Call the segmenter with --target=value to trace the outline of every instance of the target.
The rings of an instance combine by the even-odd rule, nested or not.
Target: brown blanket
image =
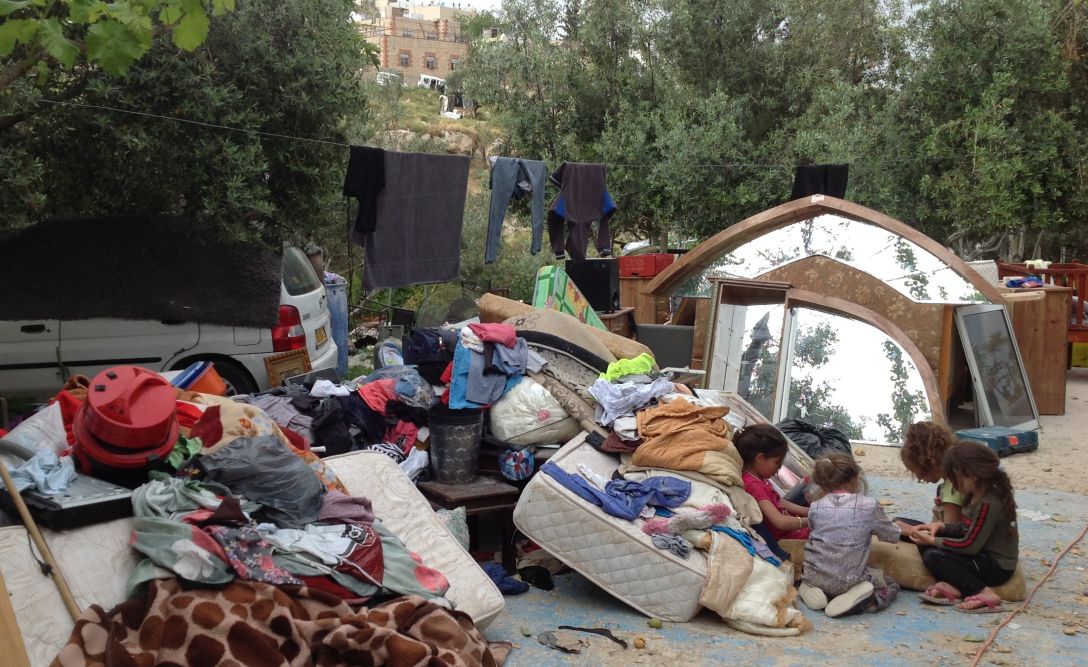
[[[281,588],[253,581],[237,581],[221,589],[183,590],[176,579],[150,581],[147,596],[126,601],[109,612],[94,604],[78,619],[68,642],[52,663],[53,667],[104,666],[199,665],[203,667],[232,664],[250,667],[322,665],[458,666],[501,665],[507,651],[492,649],[465,613],[447,610],[414,595],[398,598],[373,608],[354,612],[335,596],[310,588],[287,586]]]
[[[682,399],[674,400],[637,412],[636,419],[639,433],[644,442],[634,453],[630,463],[636,466],[682,471],[697,471],[726,486],[741,486],[742,459],[730,440],[728,427],[723,418],[729,411],[729,407],[703,407]]]

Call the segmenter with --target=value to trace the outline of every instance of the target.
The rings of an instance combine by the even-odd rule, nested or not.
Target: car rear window
[[[322,284],[306,255],[299,248],[291,246],[284,249],[283,256],[282,277],[285,288],[291,296],[298,296],[309,293],[321,288]]]

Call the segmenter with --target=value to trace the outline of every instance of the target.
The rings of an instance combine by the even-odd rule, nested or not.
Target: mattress
[[[503,599],[497,588],[440,522],[427,501],[391,459],[380,453],[358,452],[325,459],[351,493],[370,498],[377,516],[429,565],[445,574],[451,585],[447,596],[457,607],[470,615],[482,631],[504,609]],[[69,531],[42,531],[81,609],[96,604],[108,609],[124,600],[126,579],[140,558],[129,546],[130,519],[125,519]],[[0,527],[0,566],[32,666],[48,665],[67,640],[73,625],[51,579],[43,574],[31,553],[27,532],[22,526]]]
[[[650,537],[642,532],[638,524],[614,517],[579,497],[547,474],[536,474],[525,488],[513,514],[515,525],[527,536],[555,557],[615,597],[648,616],[675,622],[688,621],[701,611],[699,599],[706,577],[706,558],[702,552],[694,549],[687,560],[653,546]],[[577,464],[584,464],[607,479],[620,466],[617,458],[599,452],[586,443],[583,432],[561,448],[550,460],[568,472],[578,474]]]

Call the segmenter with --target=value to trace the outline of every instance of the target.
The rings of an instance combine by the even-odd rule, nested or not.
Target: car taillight
[[[289,305],[280,305],[278,313],[278,323],[272,330],[273,349],[277,352],[281,352],[304,348],[306,344],[305,335],[298,309]]]

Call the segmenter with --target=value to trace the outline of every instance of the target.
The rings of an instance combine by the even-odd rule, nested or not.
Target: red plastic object
[[[297,308],[289,305],[280,305],[278,313],[278,324],[272,329],[273,351],[282,352],[305,348],[306,343],[305,334],[300,314]]]
[[[93,471],[93,462],[116,468],[143,468],[168,456],[177,440],[179,433],[177,420],[173,421],[171,429],[163,442],[154,447],[142,449],[122,449],[103,442],[88,430],[86,416],[89,412],[86,404],[77,414],[73,427],[76,443],[73,451],[81,472],[89,474]]]
[[[174,433],[176,438],[177,425],[176,414],[176,391],[164,378],[149,370],[133,366],[118,366],[99,373],[91,382],[85,406],[76,416],[76,421],[98,440],[117,448],[144,449],[159,447]]]
[[[621,277],[650,277],[658,275],[675,260],[675,256],[668,253],[652,253],[640,255],[624,256],[619,258],[619,272]]]

